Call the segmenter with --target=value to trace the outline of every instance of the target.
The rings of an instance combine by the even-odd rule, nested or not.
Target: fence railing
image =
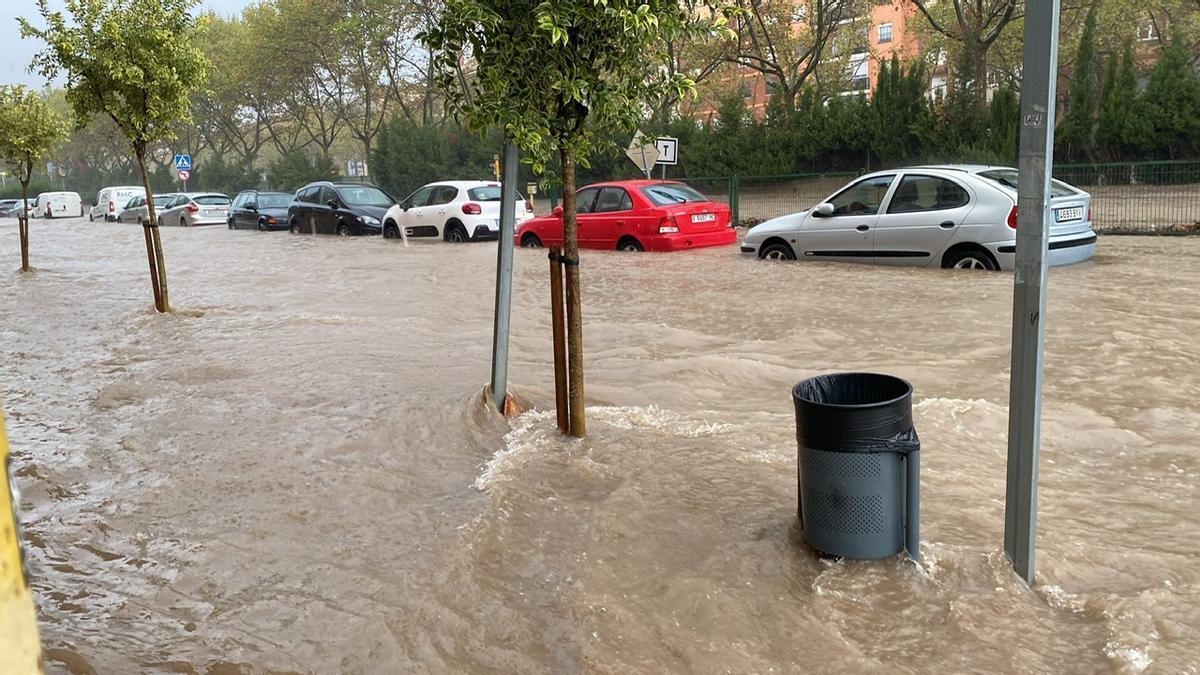
[[[1093,164],[1054,165],[1052,176],[1092,194],[1093,225],[1100,231],[1156,231],[1197,225],[1200,221],[1200,160]],[[679,179],[715,201],[728,204],[731,208],[734,222],[740,225],[753,225],[766,220],[812,207],[864,172],[851,171],[767,176],[744,176],[690,177]],[[551,191],[546,211],[558,203],[558,194]]]

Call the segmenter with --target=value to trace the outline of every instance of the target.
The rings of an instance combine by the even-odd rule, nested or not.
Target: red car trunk
[[[729,227],[730,219],[730,210],[728,206],[713,202],[691,202],[673,206],[661,207],[667,214],[673,218],[681,233],[700,233],[714,231]]]

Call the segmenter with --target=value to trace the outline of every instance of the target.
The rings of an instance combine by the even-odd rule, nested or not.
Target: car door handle
[[[864,224],[865,225],[860,225],[856,227],[856,230],[860,232],[865,232],[869,230],[869,226]]]
[[[616,227],[617,226],[622,227],[625,225],[625,221],[621,220],[619,220],[615,222]]]
[[[955,222],[947,220],[940,223],[938,227],[945,229],[951,229],[955,226]]]

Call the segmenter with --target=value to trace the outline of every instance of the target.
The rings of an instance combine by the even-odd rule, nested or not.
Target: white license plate
[[[1055,221],[1060,223],[1063,222],[1073,221],[1082,219],[1083,215],[1083,207],[1068,207],[1068,208],[1055,209]]]
[[[699,223],[712,222],[716,220],[716,213],[705,213],[703,214],[697,214],[692,216],[692,223]]]

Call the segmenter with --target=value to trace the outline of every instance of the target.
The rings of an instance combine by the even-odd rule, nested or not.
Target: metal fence
[[[1160,161],[1127,163],[1055,165],[1053,176],[1092,194],[1093,221],[1097,230],[1113,232],[1147,232],[1200,227],[1200,161]],[[768,219],[810,208],[832,194],[862,172],[828,172],[769,176],[689,177],[680,179],[715,201],[728,204],[732,208],[734,221],[743,226],[756,224]],[[539,199],[538,212],[543,214],[558,203],[558,194],[552,193]]]

